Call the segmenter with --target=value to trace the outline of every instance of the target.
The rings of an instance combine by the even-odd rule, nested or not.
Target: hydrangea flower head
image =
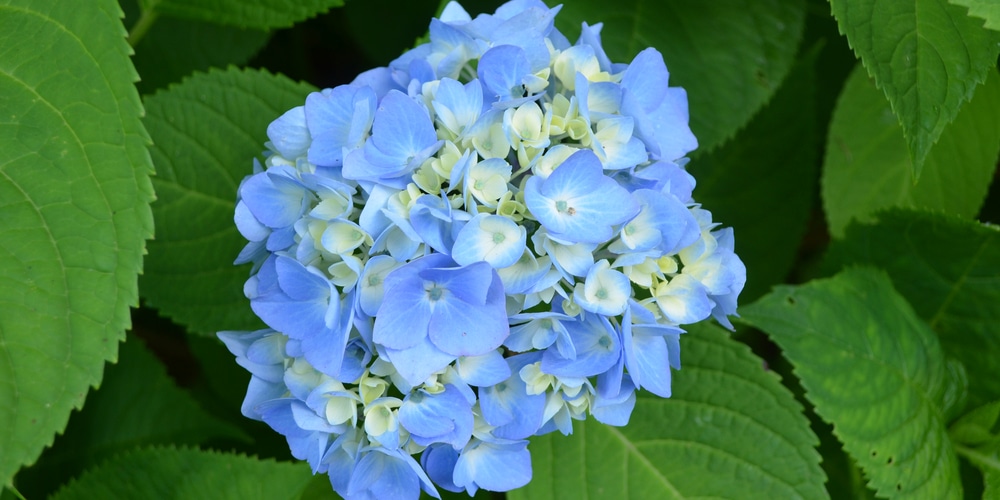
[[[672,369],[680,369],[679,338],[685,325],[713,317],[727,327],[746,278],[730,229],[721,229],[691,196],[695,181],[683,168],[697,143],[689,128],[684,89],[669,86],[667,69],[656,49],[643,50],[630,64],[611,63],[600,44],[600,25],[583,25],[580,39],[573,45],[552,26],[557,11],[536,0],[515,0],[474,19],[454,1],[430,24],[430,40],[385,66],[361,74],[352,83],[314,93],[269,125],[266,158],[240,186],[234,221],[248,242],[236,263],[254,263],[245,290],[252,309],[270,328],[255,332],[220,332],[220,338],[252,376],[242,410],[245,416],[263,421],[287,438],[292,454],[330,477],[332,487],[345,498],[418,498],[422,491],[439,498],[439,491],[509,491],[531,481],[528,437],[555,431],[571,434],[574,421],[590,415],[607,425],[627,425],[639,389],[669,398]]]

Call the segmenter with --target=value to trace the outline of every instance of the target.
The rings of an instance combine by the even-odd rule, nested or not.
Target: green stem
[[[155,22],[159,15],[160,14],[153,9],[147,9],[142,11],[140,17],[128,34],[128,42],[134,49]]]
[[[11,492],[17,499],[22,500],[26,500],[24,496],[12,485],[8,485],[5,487],[7,491]],[[0,490],[0,493],[2,493],[2,490]]]
[[[983,453],[976,449],[955,443],[955,449],[958,454],[963,456],[973,463],[982,467],[988,467],[992,469],[1000,470],[1000,460],[996,457]]]

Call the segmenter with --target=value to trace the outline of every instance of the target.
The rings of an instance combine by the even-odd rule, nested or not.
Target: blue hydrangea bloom
[[[601,44],[601,25],[584,25],[575,45],[553,27],[558,10],[536,0],[512,0],[491,13],[474,16],[452,1],[429,26],[430,39],[383,67],[361,73],[352,83],[314,93],[268,126],[265,158],[239,186],[233,222],[248,242],[235,261],[252,265],[243,291],[267,329],[251,332],[219,332],[219,337],[251,376],[241,412],[268,425],[287,439],[292,455],[328,476],[333,490],[348,499],[440,497],[438,488],[453,492],[506,491],[528,484],[532,473],[527,437],[553,432],[572,433],[574,422],[591,416],[605,425],[626,426],[641,390],[669,398],[672,370],[680,369],[680,339],[684,325],[712,318],[728,328],[747,275],[730,228],[721,228],[694,199],[695,179],[684,169],[697,142],[690,130],[685,90],[668,85],[669,74],[658,51],[645,49],[629,63],[611,62]]]

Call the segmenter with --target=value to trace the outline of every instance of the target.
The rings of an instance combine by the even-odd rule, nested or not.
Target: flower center
[[[565,213],[569,215],[574,215],[576,212],[574,208],[569,206],[567,201],[562,200],[556,201],[556,207],[557,211],[561,213]]]

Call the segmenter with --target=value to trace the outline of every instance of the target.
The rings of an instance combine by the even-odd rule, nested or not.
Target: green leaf
[[[914,178],[918,178],[931,149],[949,123],[955,118],[963,104],[971,99],[976,86],[985,80],[988,72],[996,63],[1000,47],[1000,33],[984,30],[979,21],[969,18],[963,8],[949,4],[947,0],[900,0],[880,2],[873,0],[831,0],[832,11],[849,42],[880,89],[885,93],[903,130],[912,163]]]
[[[61,489],[51,498],[61,500],[105,498],[169,498],[263,500],[299,498],[312,477],[307,463],[278,462],[239,455],[191,449],[149,448],[122,454],[104,462]]]
[[[1000,400],[979,407],[962,416],[949,428],[949,434],[953,442],[970,445],[980,445],[992,442],[1000,443],[1000,431],[993,430],[1000,424]]]
[[[814,446],[817,441],[800,406],[772,372],[762,370],[763,362],[719,327],[705,324],[693,326],[681,339],[683,368],[675,374],[671,399],[640,395],[628,426],[614,428],[591,420],[576,422],[571,437],[555,433],[532,438],[533,480],[525,487],[507,494],[513,500],[564,498],[611,498],[632,499],[704,497],[734,498],[825,498],[824,478]]]
[[[985,20],[985,27],[994,30],[1000,30],[1000,4],[994,0],[949,0],[951,4],[967,7],[969,15],[980,18]]]
[[[245,28],[268,29],[289,27],[298,22],[326,12],[331,8],[343,6],[343,0],[256,0],[252,1],[240,0],[150,0],[147,5],[154,12],[176,17],[213,23],[231,25]]]
[[[249,273],[248,267],[234,267],[232,263],[246,242],[233,223],[236,192],[242,178],[252,173],[252,159],[263,151],[267,125],[288,109],[302,104],[313,87],[262,71],[230,69],[226,71],[213,70],[206,74],[199,74],[146,100],[147,115],[145,123],[156,144],[150,151],[158,170],[154,183],[158,197],[153,209],[157,227],[157,239],[150,242],[145,272],[141,279],[142,298],[170,318],[196,332],[213,334],[217,330],[258,328],[262,325],[251,312],[242,290]]]
[[[214,439],[250,441],[250,437],[229,424],[221,421],[203,411],[187,392],[177,387],[167,374],[165,368],[143,345],[139,338],[132,337],[120,348],[118,364],[108,366],[101,387],[89,396],[86,407],[72,418],[63,435],[57,438],[53,447],[45,452],[37,464],[17,474],[18,484],[29,497],[40,498],[49,493],[55,486],[76,475],[88,466],[140,445],[169,444],[198,444]],[[29,490],[27,485],[46,489],[42,492]]]
[[[942,405],[946,390],[944,358],[935,335],[914,313],[909,304],[895,292],[886,274],[865,268],[852,268],[830,279],[817,280],[801,286],[781,286],[754,304],[741,310],[743,321],[768,333],[792,364],[817,414],[834,425],[834,432],[870,479],[870,485],[881,497],[962,498],[957,460],[946,432]]]
[[[206,71],[212,67],[225,67],[229,65],[243,65],[266,44],[270,37],[267,31],[215,25],[203,22],[160,17],[135,47],[134,64],[141,77],[138,87],[143,94],[148,94],[171,83],[177,82],[194,71]]]
[[[1000,76],[994,69],[984,86],[979,87],[973,99],[944,130],[938,142],[930,151],[921,177],[915,182],[902,131],[885,100],[859,66],[845,84],[831,122],[823,168],[822,191],[824,207],[832,235],[840,237],[851,219],[870,221],[874,212],[889,207],[909,207],[941,210],[971,218],[977,214],[986,197],[1000,151]]]
[[[791,68],[804,25],[805,1],[766,0],[750,2],[738,0],[652,2],[640,0],[624,0],[615,2],[612,9],[606,0],[583,0],[564,3],[555,25],[574,42],[584,21],[591,25],[603,22],[602,40],[609,57],[616,62],[629,62],[640,51],[652,45],[662,53],[671,75],[670,85],[684,87],[688,93],[691,128],[698,139],[702,151],[710,151],[732,137],[771,98]]]
[[[1000,498],[1000,471],[996,470],[991,470],[984,473],[985,486],[985,490],[983,495],[983,499],[995,499]]]
[[[150,161],[146,147],[149,139],[140,121],[142,107],[132,82],[137,78],[129,59],[118,5],[112,0],[85,2],[7,0],[0,3],[0,139],[0,303],[0,429],[0,484],[7,484],[20,466],[32,463],[65,425],[73,407],[81,407],[89,387],[100,383],[105,360],[116,358],[117,346],[130,322],[129,306],[137,303],[136,276],[141,268],[144,240],[152,235]]]
[[[980,469],[984,477],[986,491],[982,498],[994,498],[1000,493],[997,489],[996,477],[1000,472],[1000,399],[972,410],[954,423],[949,430],[949,434],[955,445],[957,453],[969,462]]]
[[[969,404],[977,405],[1000,398],[1000,380],[997,376],[997,361],[1000,357],[1000,336],[996,327],[1000,322],[1000,283],[996,278],[1000,273],[1000,231],[996,226],[985,225],[951,216],[916,211],[892,210],[877,214],[877,220],[871,224],[855,224],[848,228],[847,237],[831,247],[828,261],[842,265],[863,264],[875,265],[886,270],[899,291],[938,335],[945,352],[963,362],[969,377]]]
[[[782,282],[792,267],[813,205],[817,149],[813,90],[815,86],[814,53],[796,65],[774,97],[734,139],[711,153],[698,157],[687,166],[698,182],[693,197],[714,215],[713,220],[735,229],[737,253],[746,265],[748,274],[747,285],[741,295],[741,301],[748,302],[767,292],[773,284]]]

